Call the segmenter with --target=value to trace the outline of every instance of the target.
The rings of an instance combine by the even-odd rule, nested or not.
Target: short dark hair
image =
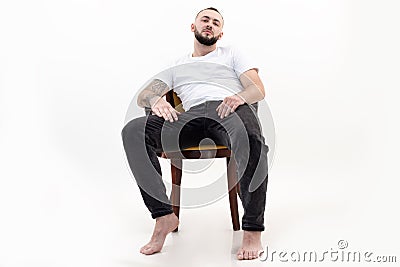
[[[213,7],[210,7],[203,9],[198,12],[196,16],[196,19],[200,13],[205,10],[211,10],[215,11],[221,15],[221,16],[223,20],[223,17],[221,13],[220,14],[219,10]]]

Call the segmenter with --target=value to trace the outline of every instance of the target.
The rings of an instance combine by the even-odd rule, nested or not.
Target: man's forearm
[[[256,84],[252,84],[247,87],[242,91],[237,94],[238,95],[242,98],[243,98],[246,103],[248,104],[252,104],[260,101],[264,99],[265,95],[264,91],[260,90]]]
[[[265,96],[265,91],[264,86],[260,78],[256,69],[250,69],[241,75],[240,78],[241,83],[244,89],[240,93],[236,94],[241,97],[242,97],[247,104],[252,104],[262,100]]]
[[[168,86],[163,81],[155,79],[148,86],[142,90],[138,97],[137,102],[137,104],[141,107],[147,107],[151,108],[153,104],[170,90]]]
[[[154,92],[146,90],[143,90],[140,94],[137,101],[138,106],[143,107],[143,108],[146,107],[151,108],[152,106],[161,96],[155,95]]]

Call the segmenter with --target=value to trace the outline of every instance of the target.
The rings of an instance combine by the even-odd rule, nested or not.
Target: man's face
[[[198,42],[204,45],[209,46],[213,45],[221,38],[223,34],[222,30],[223,24],[223,20],[221,16],[218,12],[211,10],[204,10],[196,16],[195,22],[191,25],[191,29],[195,36]]]

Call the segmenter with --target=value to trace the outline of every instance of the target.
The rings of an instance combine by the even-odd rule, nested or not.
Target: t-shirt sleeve
[[[236,48],[232,48],[233,63],[233,67],[238,77],[243,73],[251,69],[255,69],[258,73],[259,70],[256,64],[256,61],[248,55],[244,53],[240,50]]]
[[[165,69],[154,76],[153,75],[153,80],[155,80],[155,79],[163,81],[169,88],[170,89],[174,88],[173,87],[173,75],[172,68],[170,67],[165,68]]]

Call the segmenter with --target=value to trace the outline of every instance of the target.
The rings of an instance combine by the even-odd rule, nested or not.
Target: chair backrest
[[[166,101],[170,103],[172,107],[174,107],[177,111],[181,112],[185,112],[184,111],[181,100],[173,90],[170,90],[166,95]]]

